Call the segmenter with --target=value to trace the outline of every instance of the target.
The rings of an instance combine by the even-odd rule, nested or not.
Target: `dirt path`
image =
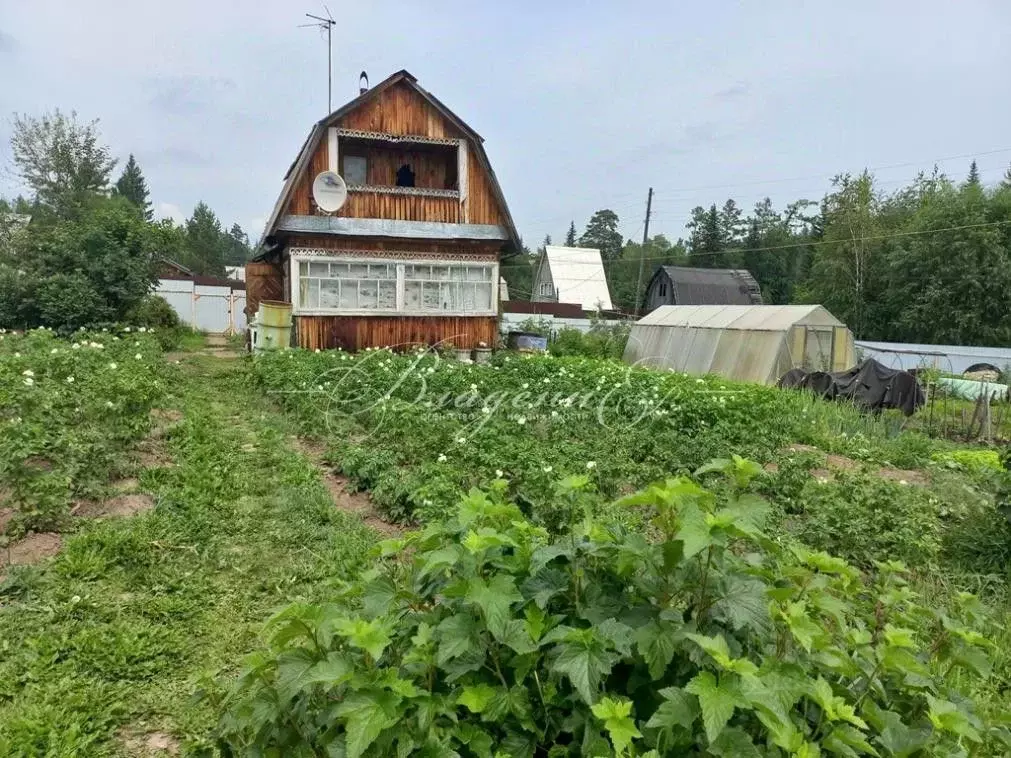
[[[335,473],[326,459],[326,447],[320,442],[298,437],[291,437],[292,446],[310,460],[319,472],[323,483],[330,495],[336,508],[344,512],[358,515],[366,525],[387,537],[394,537],[403,534],[403,528],[382,518],[379,511],[367,493],[353,491],[349,488],[347,479]]]

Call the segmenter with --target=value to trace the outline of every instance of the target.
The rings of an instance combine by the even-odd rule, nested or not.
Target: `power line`
[[[781,245],[747,248],[731,248],[708,252],[688,253],[689,257],[708,256],[761,252],[812,247],[835,244],[872,241],[900,237],[918,236],[929,234],[1011,225],[1011,220],[987,222],[935,229],[891,233],[839,240],[815,240]],[[640,261],[668,261],[671,255],[656,257],[646,257],[639,259],[617,259],[601,262],[605,266],[613,266],[619,264],[633,264],[638,265]],[[568,277],[553,277],[553,280],[571,282],[576,285],[594,279],[595,275],[580,279]]]

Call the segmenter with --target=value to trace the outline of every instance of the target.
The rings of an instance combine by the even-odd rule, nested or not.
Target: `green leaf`
[[[689,503],[680,511],[681,521],[681,527],[677,534],[677,538],[683,542],[684,546],[683,550],[684,558],[689,559],[714,543],[710,533],[710,527],[702,510],[693,503]]]
[[[535,642],[539,641],[547,628],[548,621],[546,615],[540,607],[536,605],[529,605],[524,609],[525,623],[525,628],[531,639]]]
[[[500,690],[487,684],[482,683],[480,684],[464,687],[457,699],[457,703],[469,709],[472,713],[479,714],[483,712],[496,696]]]
[[[613,618],[609,618],[596,625],[596,631],[601,637],[611,642],[612,646],[624,655],[627,656],[631,655],[633,639],[633,630],[627,625],[618,621]]]
[[[522,589],[524,596],[534,600],[538,607],[545,608],[552,598],[558,594],[568,590],[570,579],[569,574],[561,569],[555,568],[548,568],[540,571],[535,575],[531,576],[523,582]]]
[[[626,699],[614,699],[605,697],[591,707],[592,714],[602,721],[617,754],[621,755],[633,740],[642,736],[636,727],[631,715],[632,702]]]
[[[807,652],[811,651],[815,640],[824,634],[824,629],[807,615],[806,604],[802,602],[789,602],[782,614],[793,636]]]
[[[604,650],[599,644],[563,643],[558,656],[552,664],[552,670],[568,677],[574,688],[586,703],[593,704],[602,677],[609,672],[617,659],[614,655]]]
[[[981,738],[979,733],[974,727],[967,714],[954,703],[946,700],[935,698],[928,694],[926,697],[929,705],[928,717],[936,729],[949,732],[958,736],[967,738],[975,742],[980,742]]]
[[[879,732],[878,740],[889,753],[896,758],[909,758],[927,746],[931,738],[930,730],[907,726],[900,715],[894,712],[877,709],[875,713],[875,725]]]
[[[709,745],[708,752],[713,755],[722,758],[762,758],[762,754],[756,746],[749,735],[742,729],[738,727],[725,728],[716,740]]]
[[[277,695],[280,702],[287,704],[306,685],[312,683],[312,671],[319,661],[313,654],[302,648],[283,651],[277,658]]]
[[[314,665],[308,675],[308,681],[331,686],[342,682],[349,677],[353,669],[351,662],[338,652],[331,651],[325,660],[319,662]]]
[[[495,637],[497,641],[521,655],[532,652],[537,649],[537,645],[533,642],[526,628],[526,623],[517,619],[510,619],[506,621],[500,634]]]
[[[459,561],[461,550],[456,544],[426,553],[421,557],[425,560],[419,572],[419,578],[423,578],[434,573],[446,571],[454,566]]]
[[[470,531],[462,541],[463,546],[473,555],[488,549],[498,547],[516,547],[516,542],[509,536],[491,528],[486,527],[474,531]]]
[[[747,707],[738,690],[730,685],[725,677],[718,683],[716,678],[710,671],[703,671],[696,675],[685,688],[687,692],[695,694],[699,701],[707,737],[711,744],[715,741],[732,716],[736,707],[743,704]]]
[[[637,649],[646,662],[649,669],[650,676],[655,680],[662,678],[672,659],[678,643],[681,638],[680,628],[668,622],[655,620],[637,629],[635,635]]]
[[[513,577],[505,574],[496,574],[489,583],[477,576],[471,578],[468,587],[465,599],[477,605],[481,610],[488,628],[495,637],[499,638],[504,630],[505,623],[510,616],[510,605],[523,599],[516,587]]]
[[[529,571],[530,575],[535,575],[550,562],[559,557],[570,557],[572,549],[568,546],[557,542],[556,544],[538,547],[532,553],[530,562]]]
[[[684,636],[693,641],[715,660],[721,668],[726,668],[729,664],[731,660],[728,644],[723,636],[714,636],[712,637],[693,633],[689,633]]]
[[[734,630],[750,629],[759,632],[768,632],[772,626],[769,614],[769,600],[766,594],[767,586],[763,581],[731,574],[724,580],[719,599],[712,605],[711,612],[716,620],[725,622]]]
[[[334,710],[335,716],[345,718],[346,748],[348,758],[360,758],[368,748],[384,730],[391,728],[398,722],[397,711],[401,698],[393,693],[380,691],[353,692],[342,702],[338,704]]]
[[[371,581],[365,586],[362,598],[362,613],[366,618],[374,619],[388,613],[393,600],[396,595],[396,588],[389,576],[382,576]]]
[[[384,623],[380,620],[376,619],[369,621],[362,619],[344,619],[334,625],[334,629],[337,634],[348,639],[351,645],[365,650],[373,659],[378,661],[384,651],[391,641],[389,631]]]
[[[477,641],[478,623],[469,613],[461,613],[446,618],[436,627],[436,632],[439,642],[436,657],[436,665],[443,666],[449,661],[477,649]]]
[[[849,725],[837,725],[825,739],[823,744],[826,749],[837,754],[853,758],[857,758],[863,754],[878,756],[879,754],[867,740],[865,735],[860,731]]]
[[[677,726],[690,730],[694,722],[700,713],[697,699],[681,689],[674,687],[660,689],[659,693],[664,699],[646,724],[647,728],[671,728]]]

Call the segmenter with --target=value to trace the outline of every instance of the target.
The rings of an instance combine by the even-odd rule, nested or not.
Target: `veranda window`
[[[297,295],[296,310],[305,313],[362,313],[377,312],[415,314],[492,315],[496,312],[494,286],[497,263],[427,263],[384,260],[300,259],[293,253],[293,273],[297,278]]]

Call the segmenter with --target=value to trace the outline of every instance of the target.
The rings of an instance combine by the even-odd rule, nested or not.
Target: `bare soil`
[[[156,756],[175,755],[180,754],[180,744],[175,738],[168,734],[161,732],[152,732],[144,733],[133,728],[127,727],[120,732],[120,739],[125,752],[129,756],[134,756],[138,758],[152,758]]]
[[[339,510],[359,516],[367,526],[386,536],[398,536],[403,533],[403,528],[384,519],[367,493],[354,492],[349,489],[347,479],[335,473],[325,460],[325,446],[315,441],[297,437],[292,439],[292,446],[310,460],[318,470],[324,485],[328,491],[335,506]]]
[[[82,503],[74,509],[74,515],[85,518],[126,517],[150,510],[155,507],[155,501],[150,495],[143,493],[132,493],[119,495],[99,503]]]
[[[33,564],[56,555],[62,546],[62,536],[55,533],[33,533],[11,544],[5,549],[0,549],[0,566]]]
[[[816,447],[802,444],[794,444],[785,448],[785,452],[813,452],[825,455],[827,467],[812,469],[810,473],[812,477],[823,481],[827,481],[833,478],[835,472],[859,469],[862,464],[858,461],[842,455],[825,453]],[[889,467],[878,467],[872,471],[880,478],[917,486],[929,486],[930,478],[927,472],[918,470],[906,470]],[[768,471],[775,472],[780,468],[777,463],[767,463],[764,468]]]

